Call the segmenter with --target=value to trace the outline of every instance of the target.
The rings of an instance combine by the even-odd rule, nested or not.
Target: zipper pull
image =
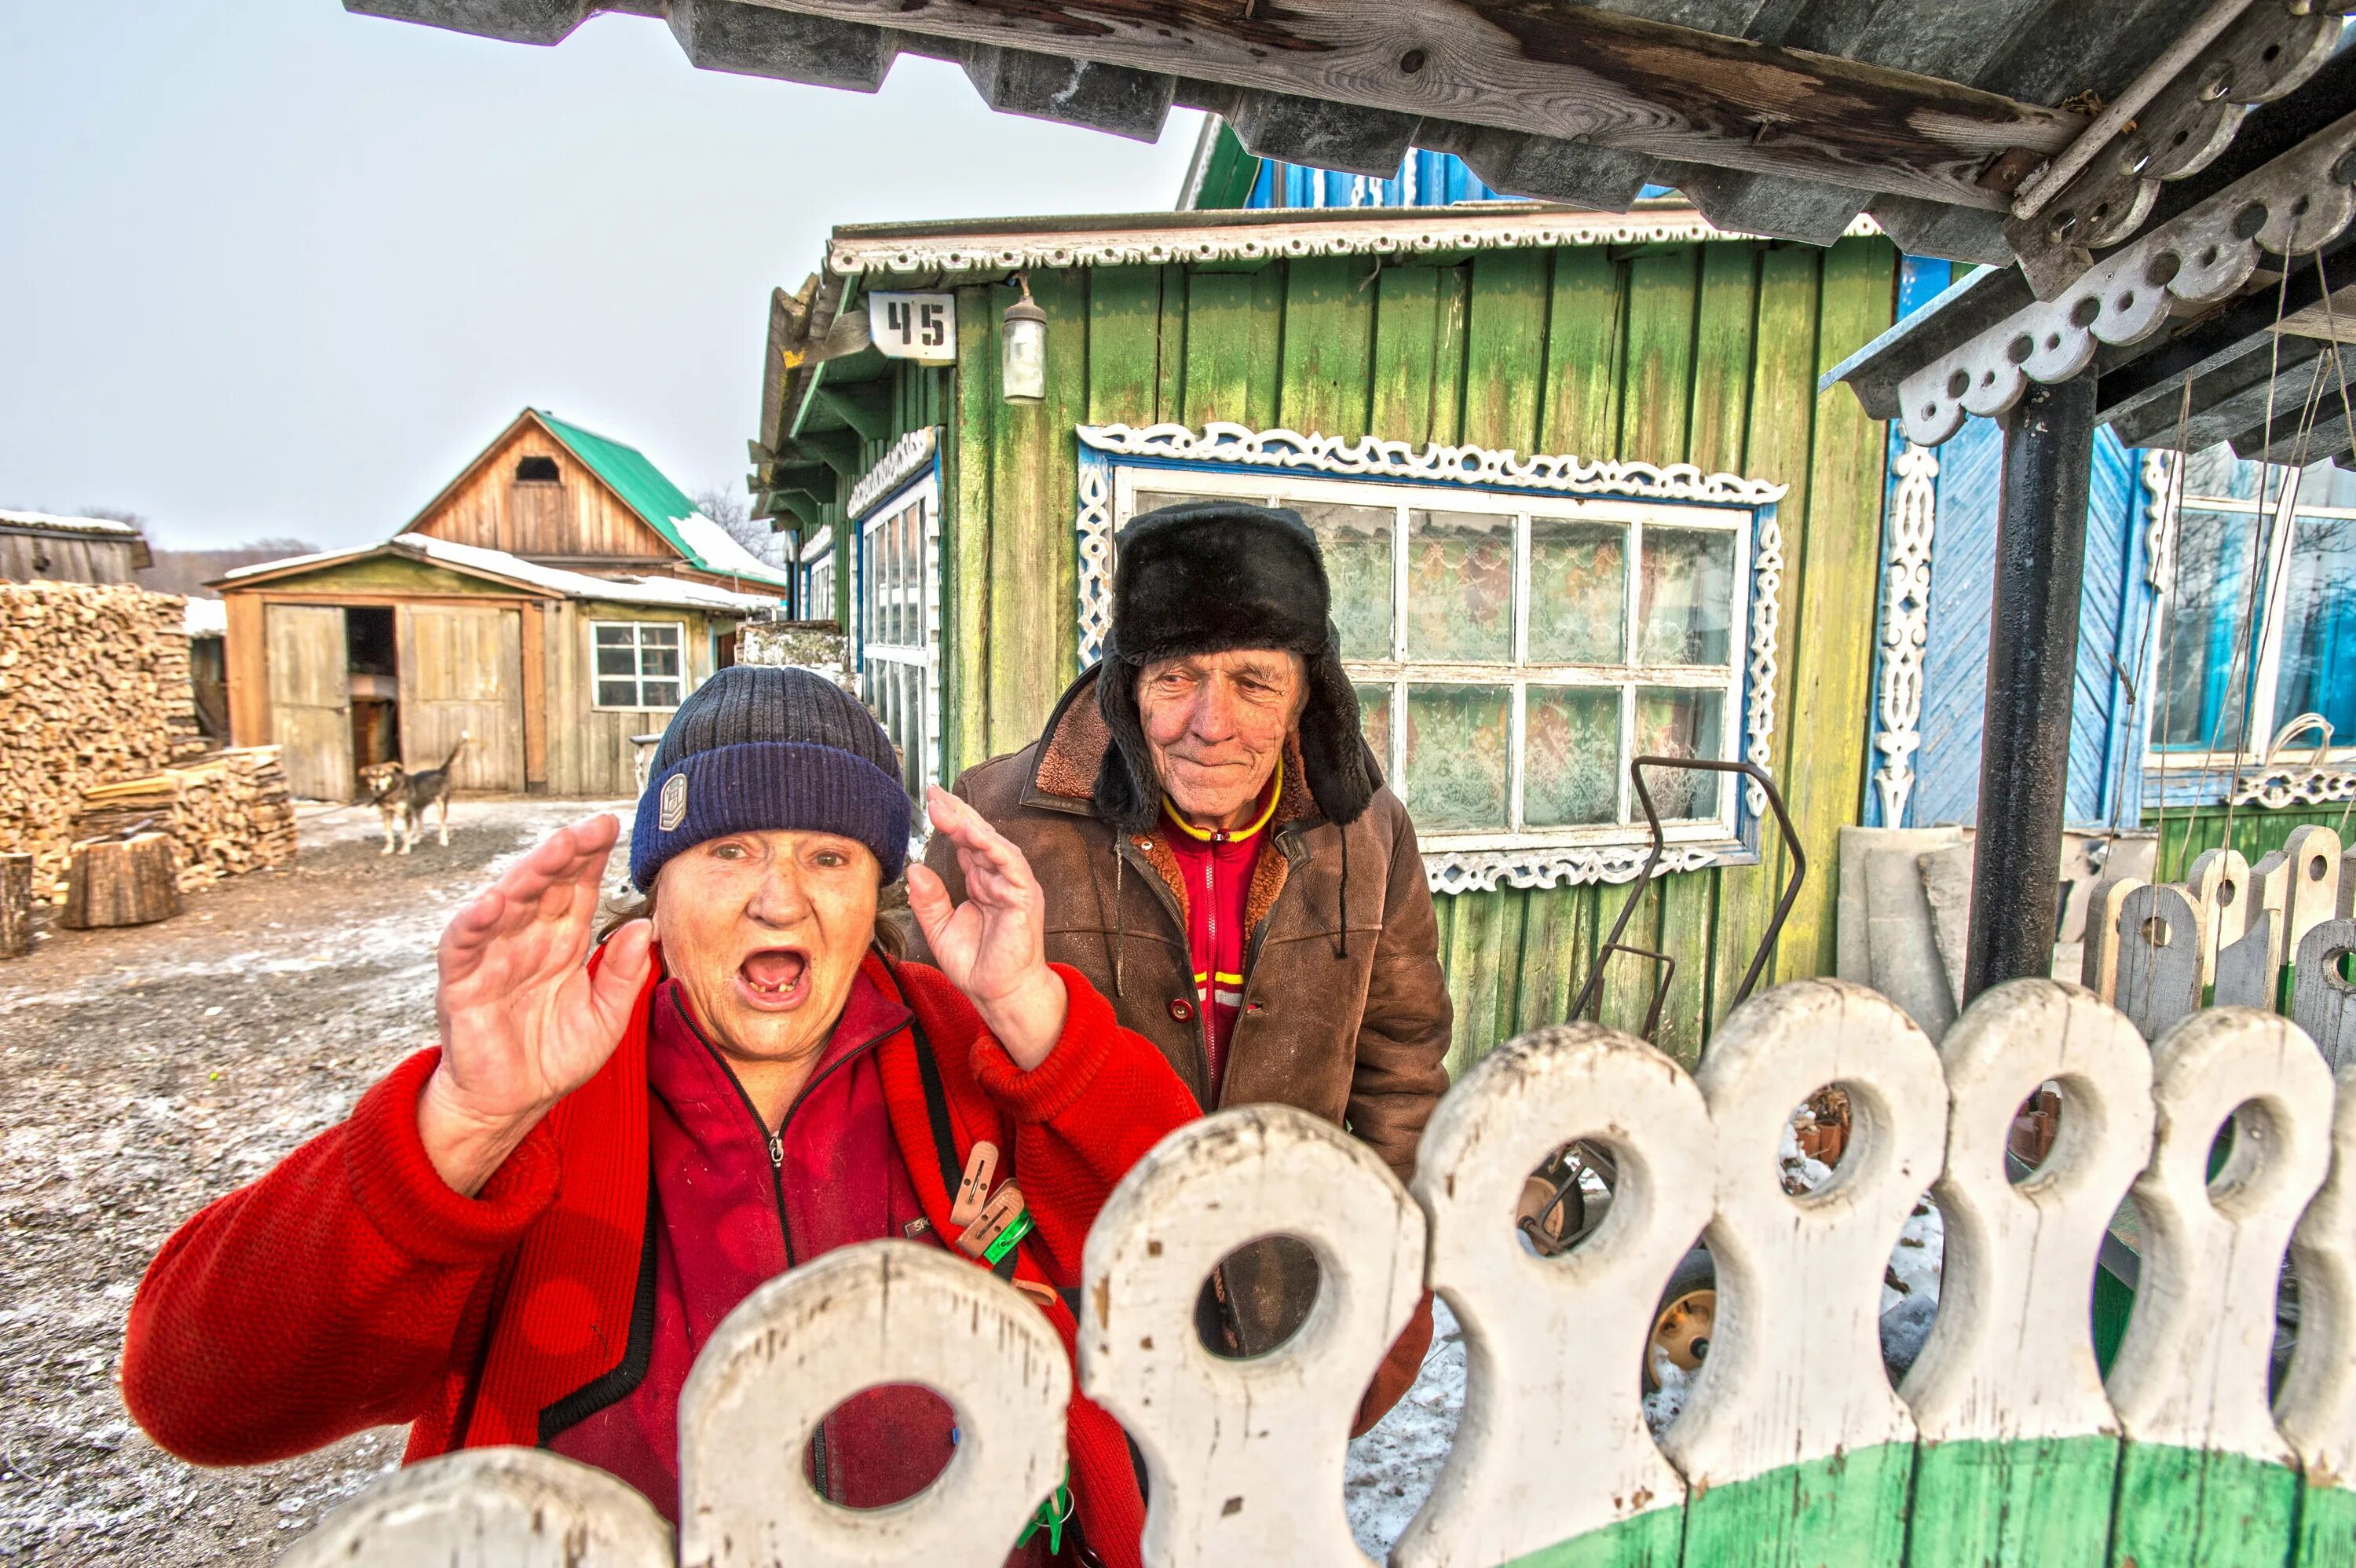
[[[784,1153],[782,1128],[769,1133],[767,1142],[767,1152],[774,1170],[781,1170]]]

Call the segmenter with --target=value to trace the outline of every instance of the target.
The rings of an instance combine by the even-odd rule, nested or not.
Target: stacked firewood
[[[87,789],[154,773],[193,758],[205,749],[195,719],[182,600],[124,584],[0,583],[0,850],[34,854],[37,888],[54,891],[63,871]]]
[[[180,891],[192,891],[230,875],[292,863],[296,848],[295,814],[276,746],[228,750],[191,765],[85,790],[82,809],[74,819],[74,838],[127,837],[145,830],[167,834],[177,844]]]

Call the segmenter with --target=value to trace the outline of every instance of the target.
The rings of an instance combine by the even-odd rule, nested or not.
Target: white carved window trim
[[[927,461],[917,476],[881,495],[870,489],[864,508],[849,519],[856,542],[851,635],[861,695],[903,754],[903,778],[916,795],[926,783],[941,782],[940,515],[937,465]],[[895,572],[884,572],[878,552],[887,548],[905,551]],[[888,635],[883,629],[886,609],[899,612],[897,624]]]
[[[1768,766],[1773,726],[1783,553],[1776,508],[1785,485],[1681,465],[1665,466],[1364,439],[1354,441],[1213,422],[1199,432],[1182,425],[1078,427],[1078,647],[1083,668],[1099,658],[1108,619],[1113,538],[1141,486],[1259,499],[1296,498],[1552,516],[1573,512],[1728,528],[1737,546],[1730,657],[1725,682],[1726,753]],[[1479,833],[1419,833],[1430,883],[1435,892],[1628,881],[1641,874],[1651,843],[1632,800],[1629,824]],[[1656,874],[1756,862],[1762,797],[1755,786],[1737,790],[1730,780],[1720,788],[1719,818],[1665,825],[1665,850]],[[1394,752],[1385,771],[1396,774],[1404,719],[1397,693],[1412,667],[1417,678],[1512,686],[1513,747],[1519,752],[1524,689],[1534,685],[1691,685],[1691,678],[1589,677],[1547,667],[1411,667],[1397,662],[1349,666],[1356,678],[1394,683]],[[1516,648],[1523,646],[1528,578],[1526,521],[1515,524]],[[1623,721],[1620,767],[1623,799],[1628,729]]]
[[[2274,464],[2262,465],[2258,496],[2243,497],[2182,493],[2189,464],[2170,453],[2147,456],[2144,477],[2153,498],[2147,539],[2156,624],[2150,671],[2152,725],[2145,753],[2146,797],[2162,808],[2227,804],[2272,809],[2339,805],[2356,799],[2356,739],[2336,736],[2319,714],[2279,712],[2279,680],[2288,624],[2283,604],[2299,520],[2356,520],[2356,508],[2305,504],[2300,497],[2302,470]],[[2266,601],[2258,607],[2256,664],[2249,684],[2251,711],[2265,718],[2250,731],[2248,751],[2236,743],[2210,750],[2164,748],[2157,743],[2168,657],[2168,624],[2184,512],[2220,512],[2255,522],[2268,512],[2260,581]],[[2248,653],[2241,652],[2236,667],[2248,669]]]

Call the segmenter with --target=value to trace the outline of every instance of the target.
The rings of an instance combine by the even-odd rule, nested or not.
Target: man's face
[[[1160,784],[1189,821],[1200,827],[1238,827],[1250,821],[1302,706],[1305,681],[1299,656],[1278,650],[1237,650],[1164,659],[1146,666],[1138,677],[1137,695],[1143,727]]]

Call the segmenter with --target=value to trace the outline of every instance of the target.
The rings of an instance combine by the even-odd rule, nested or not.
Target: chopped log
[[[59,923],[75,930],[149,923],[173,916],[180,911],[177,857],[172,837],[161,832],[145,832],[123,840],[96,840],[72,845],[68,870],[68,894]]]
[[[33,944],[32,908],[34,857],[24,853],[0,854],[0,958],[21,957],[30,953]]]

